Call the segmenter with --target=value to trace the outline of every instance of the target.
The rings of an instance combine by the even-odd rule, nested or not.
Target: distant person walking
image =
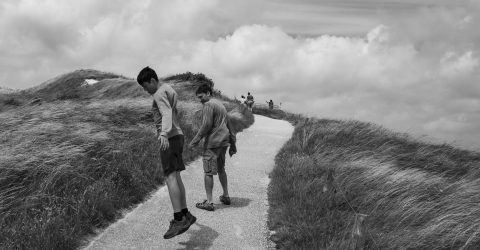
[[[197,133],[190,143],[191,147],[197,146],[201,139],[204,139],[203,153],[204,182],[207,199],[200,203],[196,203],[196,207],[204,210],[215,211],[212,195],[214,183],[213,176],[217,174],[223,190],[223,194],[219,197],[221,202],[228,206],[231,203],[228,191],[228,184],[227,175],[225,171],[225,157],[228,145],[230,147],[229,151],[230,157],[236,153],[235,137],[228,121],[227,111],[224,105],[219,101],[212,98],[212,90],[209,85],[204,84],[197,89],[196,94],[203,105],[202,114],[202,125]]]
[[[178,95],[172,87],[158,80],[156,73],[153,69],[146,67],[140,71],[137,77],[137,81],[143,88],[147,92],[154,98],[152,110],[154,118],[154,122],[157,129],[157,136],[160,143],[160,154],[163,171],[166,181],[168,190],[174,213],[174,218],[170,223],[169,230],[163,235],[166,240],[187,231],[191,225],[195,223],[196,218],[187,210],[185,188],[180,173],[181,171],[185,170],[182,153],[183,153],[184,137],[182,130],[179,125],[177,106]]]
[[[249,110],[252,111],[254,102],[254,98],[250,93],[249,91],[248,93],[246,103]]]
[[[241,95],[241,100],[240,98],[241,104],[242,106],[246,106],[246,100],[245,96]]]
[[[274,104],[272,100],[268,101],[270,102],[267,102],[269,106],[269,110],[270,108],[271,110],[274,108]]]

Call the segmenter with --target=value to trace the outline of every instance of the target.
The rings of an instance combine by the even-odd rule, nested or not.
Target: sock
[[[185,215],[188,213],[188,209],[186,208],[185,208],[181,210],[181,214],[182,212],[184,216]]]
[[[181,221],[184,214],[181,212],[176,212],[178,213],[174,213],[174,219],[178,221]]]

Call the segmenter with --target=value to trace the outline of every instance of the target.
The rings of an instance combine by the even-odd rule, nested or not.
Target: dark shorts
[[[176,171],[180,171],[185,170],[185,166],[183,160],[182,154],[183,154],[184,139],[184,135],[176,135],[176,136],[169,138],[169,147],[166,151],[161,150],[160,152],[161,160],[164,176],[167,176],[172,173]]]
[[[207,175],[217,175],[217,173],[224,173],[225,171],[225,158],[226,152],[228,147],[220,147],[216,148],[210,148],[204,151],[203,156],[203,161],[204,173]]]

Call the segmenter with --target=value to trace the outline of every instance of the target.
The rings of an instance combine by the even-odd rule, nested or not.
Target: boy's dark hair
[[[153,78],[158,81],[158,78],[156,73],[154,70],[147,66],[140,71],[137,77],[137,81],[142,87],[144,82],[148,82]]]
[[[196,92],[196,94],[203,93],[207,94],[208,93],[212,94],[212,90],[210,86],[208,84],[204,84],[200,86],[199,86]]]

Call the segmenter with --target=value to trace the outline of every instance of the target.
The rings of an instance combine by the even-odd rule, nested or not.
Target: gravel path
[[[268,204],[267,195],[267,189],[269,181],[268,174],[274,166],[274,157],[283,144],[289,139],[293,131],[293,127],[287,122],[256,115],[254,124],[248,129],[237,135],[239,153],[230,158],[227,154],[226,169],[229,180],[229,190],[233,205],[227,206],[220,203],[218,196],[222,193],[218,177],[214,177],[214,201],[217,209],[213,212],[197,209],[194,204],[205,199],[205,194],[203,180],[203,169],[200,158],[187,166],[187,170],[182,172],[182,177],[186,188],[188,209],[197,217],[197,222],[185,233],[168,240],[162,239],[172,217],[172,210],[166,187],[162,187],[157,191],[146,201],[135,208],[122,219],[113,224],[90,242],[86,249],[184,249],[200,250],[205,249],[274,249],[273,243],[268,240],[267,215]]]

